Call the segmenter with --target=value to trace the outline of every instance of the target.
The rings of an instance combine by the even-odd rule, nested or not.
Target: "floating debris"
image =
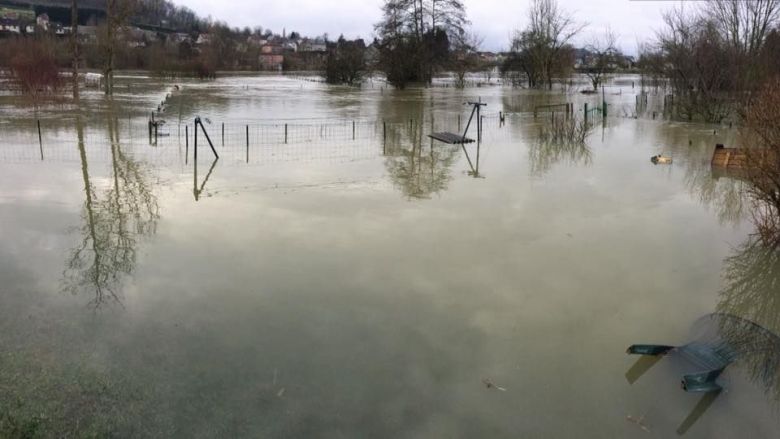
[[[491,380],[487,379],[483,379],[482,382],[486,387],[488,389],[493,389],[505,392],[508,390],[506,388],[495,385]]]
[[[661,155],[656,155],[651,158],[651,162],[656,165],[661,164],[672,164],[673,162],[672,158]]]
[[[636,425],[645,432],[650,433],[649,427],[645,424],[644,420],[645,422],[646,415],[642,415],[640,418],[636,418],[631,415],[626,416],[627,421],[632,423]]]
[[[286,389],[285,388],[281,388],[277,394],[277,397],[282,398],[284,394]]]

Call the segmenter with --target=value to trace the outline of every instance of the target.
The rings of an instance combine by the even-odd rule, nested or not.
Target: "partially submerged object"
[[[98,88],[101,86],[104,76],[98,73],[86,73],[84,77],[85,79],[85,86],[90,87],[94,87]]]
[[[446,132],[442,132],[438,133],[433,133],[429,135],[430,138],[449,144],[464,144],[473,143],[475,140],[454,133]]]
[[[726,174],[732,173],[737,176],[744,175],[744,171],[759,167],[765,164],[774,162],[778,158],[774,150],[763,148],[727,148],[722,144],[717,144],[713,153],[713,157],[711,163],[713,170]]]
[[[449,132],[434,133],[429,135],[430,138],[449,144],[461,144],[461,145],[474,142],[474,140],[466,137],[468,133],[474,118],[476,115],[477,131],[477,139],[481,141],[482,125],[481,108],[488,104],[482,103],[481,100],[477,102],[469,102],[466,104],[473,107],[472,112],[465,129],[463,135]]]
[[[681,384],[684,391],[694,393],[712,393],[721,391],[722,387],[717,381],[726,368],[739,360],[754,362],[759,369],[753,370],[753,375],[769,382],[777,379],[778,367],[780,363],[780,337],[755,323],[729,314],[713,314],[700,319],[694,327],[694,339],[685,345],[676,347],[665,345],[641,344],[629,346],[627,354],[659,358],[669,355],[679,355],[692,370],[683,376]]]
[[[656,165],[661,164],[672,164],[674,160],[670,157],[665,156],[661,155],[657,155],[652,157],[651,158],[651,162]]]

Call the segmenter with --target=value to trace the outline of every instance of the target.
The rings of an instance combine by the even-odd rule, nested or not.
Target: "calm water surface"
[[[624,350],[634,342],[684,344],[696,319],[713,312],[732,313],[780,331],[776,257],[749,245],[750,224],[740,206],[737,181],[711,175],[709,160],[715,143],[733,143],[738,133],[727,128],[653,120],[648,111],[635,120],[635,93],[628,80],[607,89],[611,117],[593,130],[586,147],[564,149],[539,141],[549,113],[533,118],[533,105],[573,101],[577,110],[599,98],[496,87],[392,91],[377,83],[362,90],[340,88],[284,77],[231,77],[208,83],[186,83],[169,100],[160,137],[150,146],[146,120],[173,84],[127,75],[112,103],[95,92],[87,93],[78,112],[68,101],[40,108],[43,146],[39,144],[34,109],[6,95],[0,102],[0,266],[0,414],[23,420],[40,418],[40,436],[366,438],[628,438],[685,436],[692,438],[776,438],[780,422],[775,395],[780,393],[733,366],[721,380],[727,390],[714,399],[685,393],[678,387],[682,372],[671,358],[647,370]],[[435,130],[455,131],[470,115],[462,103],[480,98],[486,103],[483,142],[464,148],[431,142],[426,135]],[[201,134],[198,161],[193,161],[193,118],[200,114],[221,158],[216,163]],[[675,157],[672,166],[653,166],[648,158],[662,152]],[[510,113],[501,125],[498,111]]]

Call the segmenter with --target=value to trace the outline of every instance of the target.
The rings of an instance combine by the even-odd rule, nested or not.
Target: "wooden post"
[[[383,141],[386,141],[387,135],[386,125],[386,121],[383,121]]]
[[[285,124],[285,139],[284,141],[286,145],[288,142],[288,124]]]
[[[458,114],[458,132],[462,131],[461,130],[461,116],[462,115]]]
[[[354,119],[352,123],[352,128],[353,140],[357,139],[356,138],[356,127]]]
[[[225,142],[225,126],[224,121],[221,126],[222,141],[222,145],[224,148]]]
[[[44,159],[43,149],[42,140],[42,136],[40,120],[37,120],[37,126],[39,138],[39,142],[41,158],[42,162]]]
[[[588,102],[584,103],[584,119],[586,124],[589,116],[588,106]]]
[[[188,125],[185,125],[185,164],[189,163],[188,162],[189,148],[189,134]]]
[[[247,125],[246,128],[246,161],[248,164],[249,160],[249,125]]]
[[[196,119],[194,126],[194,163],[197,163],[198,153],[198,127],[199,119]]]

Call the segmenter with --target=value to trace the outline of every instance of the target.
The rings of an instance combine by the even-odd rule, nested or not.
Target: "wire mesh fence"
[[[428,134],[441,131],[463,133],[469,123],[468,114],[452,113],[431,113],[408,121],[395,121],[360,119],[297,119],[270,121],[242,122],[233,121],[226,123],[206,121],[198,134],[197,145],[200,156],[211,155],[208,138],[221,158],[250,163],[270,163],[313,160],[356,160],[369,158],[386,153],[388,145],[393,149],[414,143],[429,142]],[[149,125],[148,121],[116,118],[101,124],[95,123],[82,126],[68,126],[44,122],[39,133],[37,123],[18,124],[3,133],[4,142],[0,147],[0,160],[4,163],[21,163],[43,161],[77,162],[82,159],[79,145],[83,145],[89,160],[111,161],[111,144],[120,145],[125,152],[147,160],[163,163],[177,163],[192,160],[196,141],[195,123]],[[483,138],[496,139],[505,121],[524,116],[489,113],[481,117]],[[472,119],[469,136],[477,137],[477,121]]]

